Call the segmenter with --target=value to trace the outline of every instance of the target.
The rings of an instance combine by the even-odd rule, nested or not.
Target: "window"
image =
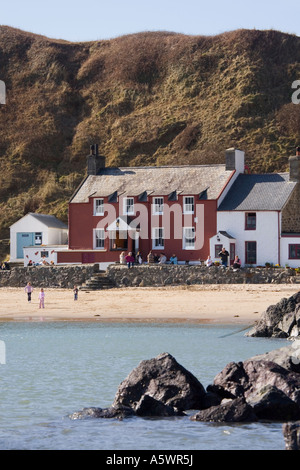
[[[194,212],[194,197],[190,197],[190,196],[188,197],[184,197],[184,214],[193,214]]]
[[[245,260],[246,264],[256,264],[256,262],[257,246],[256,241],[246,241],[245,244]]]
[[[100,216],[98,215],[104,215],[104,199],[94,199],[94,215]]]
[[[300,259],[300,244],[289,244],[289,259]]]
[[[94,233],[95,238],[95,242],[94,243],[95,249],[104,249],[105,234],[104,229],[95,229]]]
[[[157,197],[153,198],[153,214],[163,214],[164,202],[163,197]]]
[[[42,243],[42,232],[36,232],[35,235],[35,245],[41,245]]]
[[[152,248],[155,249],[164,249],[164,228],[160,227],[158,228],[153,228],[153,235]]]
[[[215,256],[213,257],[218,258],[219,258],[219,254],[222,249],[223,245],[221,244],[216,244],[215,247]]]
[[[245,216],[245,230],[256,230],[256,213],[246,213]]]
[[[40,255],[41,253],[41,257],[45,257],[48,258],[49,256],[49,252],[47,251],[41,251]]]
[[[134,213],[134,198],[125,198],[124,201],[124,214],[129,215],[133,215]]]
[[[193,227],[185,227],[183,230],[183,249],[194,249],[195,247],[195,228]]]

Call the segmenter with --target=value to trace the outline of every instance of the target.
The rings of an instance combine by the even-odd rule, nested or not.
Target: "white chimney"
[[[243,151],[234,148],[230,148],[225,151],[226,164],[226,170],[228,170],[232,171],[236,170],[237,173],[244,173],[245,165],[245,154]]]

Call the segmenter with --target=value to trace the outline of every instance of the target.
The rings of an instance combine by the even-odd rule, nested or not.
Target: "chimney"
[[[290,181],[299,183],[300,181],[300,147],[296,147],[296,155],[289,158],[289,179]]]
[[[97,175],[101,169],[105,168],[105,157],[98,154],[98,144],[94,144],[90,146],[90,154],[87,158],[87,174],[90,175]]]
[[[234,148],[230,148],[226,150],[225,154],[226,170],[232,171],[236,170],[239,173],[244,173],[245,165],[245,155],[243,151]]]

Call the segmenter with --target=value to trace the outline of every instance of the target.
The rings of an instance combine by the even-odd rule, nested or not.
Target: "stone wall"
[[[30,281],[34,286],[50,288],[48,287],[67,288],[73,288],[75,284],[82,285],[89,278],[90,278],[97,269],[98,265],[76,265],[72,266],[49,266],[27,267],[14,267],[9,271],[0,271],[0,287],[24,287]]]
[[[177,285],[208,284],[247,284],[282,283],[300,283],[300,277],[295,270],[282,268],[243,268],[238,271],[234,271],[233,269],[214,266],[209,268],[204,266],[166,265],[161,266],[153,265],[135,266],[129,269],[125,266],[117,265],[110,265],[107,270],[107,276],[117,287],[136,286],[143,287]]]
[[[253,284],[276,283],[289,283],[300,284],[300,277],[294,269],[276,268],[243,268],[236,272],[229,268],[215,267],[207,268],[203,266],[173,265],[151,265],[135,266],[131,269],[117,264],[108,266],[106,273],[109,280],[117,287],[141,287],[202,284]],[[98,264],[90,265],[23,267],[15,267],[8,271],[0,271],[0,287],[23,287],[29,282],[38,287],[56,288],[72,288],[76,284],[81,287],[98,269]]]

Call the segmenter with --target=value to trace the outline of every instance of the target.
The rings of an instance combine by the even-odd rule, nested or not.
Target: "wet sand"
[[[117,288],[100,291],[79,291],[78,300],[74,302],[72,289],[45,289],[45,309],[39,309],[38,296],[39,288],[34,288],[31,304],[28,300],[23,288],[0,288],[0,321],[76,321],[131,322],[174,322],[213,323],[226,324],[231,323],[252,325],[268,306],[276,303],[284,297],[289,297],[299,290],[299,286],[290,284],[273,285],[256,285],[214,285],[150,288]]]

